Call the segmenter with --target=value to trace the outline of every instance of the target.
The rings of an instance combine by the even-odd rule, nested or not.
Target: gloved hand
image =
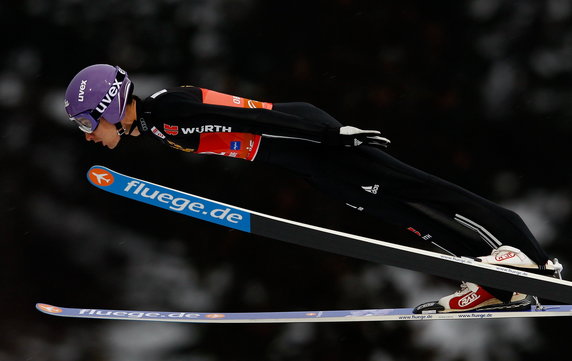
[[[358,146],[363,144],[368,145],[383,147],[387,147],[391,143],[389,139],[380,136],[381,132],[374,130],[364,130],[351,126],[344,126],[339,129],[339,133],[342,145],[346,147],[351,147]]]

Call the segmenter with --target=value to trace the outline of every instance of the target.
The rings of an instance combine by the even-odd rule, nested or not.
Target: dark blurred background
[[[481,360],[560,359],[566,349],[568,319],[267,325],[192,325],[61,319],[43,315],[33,309],[36,301],[71,307],[222,312],[409,307],[453,292],[459,284],[412,272],[333,255],[225,229],[101,192],[88,184],[84,176],[91,165],[100,164],[137,177],[235,205],[304,222],[392,241],[378,222],[339,206],[289,175],[243,161],[190,155],[153,145],[139,138],[113,151],[85,141],[81,133],[66,119],[62,101],[66,85],[81,68],[96,63],[118,64],[129,72],[139,96],[144,97],[166,86],[190,84],[258,100],[274,102],[307,101],[322,108],[341,121],[365,129],[380,129],[393,143],[388,152],[414,166],[446,178],[518,212],[551,255],[571,267],[570,223],[571,182],[569,142],[572,135],[572,0],[373,1],[149,0],[20,0],[0,3],[1,54],[0,61],[0,286],[0,360],[84,361],[219,360]]]

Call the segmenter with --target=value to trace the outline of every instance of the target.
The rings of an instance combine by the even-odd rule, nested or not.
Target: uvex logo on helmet
[[[79,90],[78,99],[79,102],[83,102],[84,100],[85,90],[87,86],[87,80],[82,80],[80,86]]]
[[[124,81],[119,81],[115,78],[114,82],[102,100],[95,109],[95,110],[99,112],[100,114],[104,112],[117,94],[123,82]]]

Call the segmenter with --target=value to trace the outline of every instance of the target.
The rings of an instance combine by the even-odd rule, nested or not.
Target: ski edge
[[[492,311],[453,313],[442,313],[412,314],[412,308],[382,309],[346,310],[336,311],[300,311],[278,312],[230,313],[212,313],[149,311],[82,308],[66,308],[37,302],[36,307],[40,312],[48,315],[60,317],[92,319],[166,322],[171,323],[237,323],[241,324],[254,323],[306,323],[329,322],[414,321],[487,319],[520,318],[539,317],[561,317],[572,316],[572,305],[547,305],[539,309],[533,306],[531,311]]]

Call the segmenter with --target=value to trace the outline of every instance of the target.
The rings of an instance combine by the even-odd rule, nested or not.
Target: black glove
[[[358,128],[350,126],[344,126],[339,129],[339,138],[341,141],[341,145],[347,147],[351,147],[358,146],[363,144],[368,145],[383,147],[387,147],[391,143],[389,139],[380,136],[380,132],[373,130],[362,130]]]

